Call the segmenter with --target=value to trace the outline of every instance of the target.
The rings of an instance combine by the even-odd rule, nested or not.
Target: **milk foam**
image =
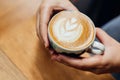
[[[82,31],[83,27],[80,23],[79,25],[76,21],[78,20],[75,18],[68,19],[64,18],[62,18],[54,24],[53,31],[55,34],[54,34],[56,38],[60,41],[67,42],[75,42],[80,36],[83,30]],[[61,23],[66,23],[63,25],[61,25]]]
[[[90,19],[83,14],[78,12],[64,11],[61,12],[53,17],[49,24],[48,31],[49,29],[49,36],[51,36],[53,41],[55,41],[55,43],[61,47],[71,50],[78,50],[83,49],[91,44],[91,43],[94,39],[94,27],[93,27],[94,25]]]

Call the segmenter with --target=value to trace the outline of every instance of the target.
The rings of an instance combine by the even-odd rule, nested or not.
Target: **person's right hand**
[[[69,10],[77,10],[77,8],[68,0],[42,0],[42,2],[40,6],[39,13],[38,15],[40,16],[37,16],[39,20],[39,26],[37,26],[37,32],[39,39],[41,36],[44,42],[45,47],[48,48],[49,47],[49,43],[48,39],[47,30],[48,23],[50,19],[51,15],[53,15],[54,11]]]
[[[79,58],[75,58],[67,56],[65,56],[61,54],[57,54],[53,53],[51,59],[55,60],[66,65],[73,67],[80,70],[88,71],[98,74],[109,73],[116,72],[120,72],[120,43],[116,41],[116,40],[111,37],[105,32],[101,29],[100,28],[96,28],[96,33],[97,37],[105,46],[105,50],[103,54],[101,55],[96,55],[89,57],[84,57],[80,56]]]

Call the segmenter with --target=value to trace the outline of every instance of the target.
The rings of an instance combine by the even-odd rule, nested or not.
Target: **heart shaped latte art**
[[[75,18],[68,19],[66,18],[62,18],[57,22],[55,24],[56,27],[53,28],[53,32],[56,33],[55,35],[58,40],[64,42],[69,42],[70,43],[76,41],[80,36],[82,32],[83,26],[82,25],[77,23],[77,19]],[[64,24],[61,24],[62,23]]]
[[[56,44],[62,47],[66,48],[70,50],[79,50],[81,48],[87,47],[94,39],[94,26],[93,28],[94,24],[93,24],[90,19],[83,14],[78,12],[67,11],[63,11],[59,13],[53,17],[49,24],[48,30],[49,35]]]

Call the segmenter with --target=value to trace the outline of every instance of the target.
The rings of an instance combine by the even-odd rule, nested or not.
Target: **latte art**
[[[77,24],[76,20],[77,21],[75,18],[74,18],[69,19],[71,20],[64,18],[55,23],[55,26],[53,26],[53,32],[56,33],[55,36],[59,41],[64,42],[73,42],[77,40],[81,34],[82,30],[82,25]],[[65,24],[60,24],[63,23]]]
[[[90,21],[88,17],[84,16],[84,14],[77,12],[65,11],[63,11],[59,13],[54,16],[51,20],[49,24],[48,31],[49,29],[48,33],[50,38],[51,37],[55,42],[55,43],[61,47],[65,48],[69,50],[78,50],[86,47],[89,46],[94,39],[94,29],[93,25],[94,26],[92,22]]]

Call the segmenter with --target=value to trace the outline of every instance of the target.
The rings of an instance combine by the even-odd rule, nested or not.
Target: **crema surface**
[[[94,39],[94,35],[95,31],[94,33],[95,29],[94,31],[94,25],[90,19],[86,16],[83,14],[79,12],[73,11],[63,11],[59,13],[54,16],[49,23],[49,27],[48,29],[49,35],[56,44],[64,48],[71,50],[78,50],[85,47],[89,46]]]

